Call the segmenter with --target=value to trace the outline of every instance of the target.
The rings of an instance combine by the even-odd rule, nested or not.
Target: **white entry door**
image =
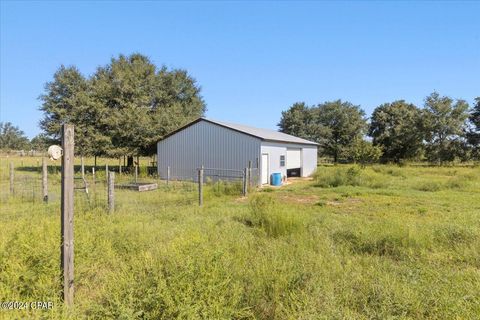
[[[268,184],[269,172],[269,155],[267,154],[262,154],[261,169],[261,183],[264,184]]]

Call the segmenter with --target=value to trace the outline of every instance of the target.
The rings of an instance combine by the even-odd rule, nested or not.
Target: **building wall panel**
[[[260,139],[204,121],[200,121],[190,126],[163,140],[158,142],[157,147],[158,175],[165,180],[167,173],[167,167],[170,166],[170,174],[172,179],[187,180],[197,180],[197,173],[196,169],[203,165],[207,168],[216,168],[240,170],[248,166],[248,161],[252,161],[252,167],[261,161],[256,159],[260,157]]]

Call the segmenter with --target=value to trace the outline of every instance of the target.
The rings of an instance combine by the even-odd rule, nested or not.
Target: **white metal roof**
[[[280,132],[268,129],[264,129],[252,127],[244,125],[224,122],[205,118],[201,118],[194,121],[203,120],[241,132],[257,137],[264,140],[273,141],[293,143],[314,145],[318,145],[318,143],[314,142],[294,136]]]

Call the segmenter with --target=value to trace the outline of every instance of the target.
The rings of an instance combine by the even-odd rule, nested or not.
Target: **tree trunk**
[[[133,163],[134,159],[133,156],[129,156],[131,155],[127,156],[127,166],[129,167],[133,167],[134,164]]]

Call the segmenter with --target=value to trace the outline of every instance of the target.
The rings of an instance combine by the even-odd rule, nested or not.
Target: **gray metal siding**
[[[315,170],[317,166],[317,146],[313,145],[309,145],[292,143],[285,143],[277,142],[263,141],[261,145],[261,153],[267,153],[270,155],[269,160],[269,166],[270,170],[269,175],[273,173],[278,172],[282,173],[282,176],[286,176],[286,167],[280,167],[280,155],[286,155],[286,151],[290,148],[297,149],[301,149],[302,177],[307,177],[311,175]]]
[[[164,140],[158,142],[157,147],[158,159],[158,171],[159,175],[162,179],[166,179],[167,167],[170,166],[170,170],[171,178],[183,180],[196,179],[196,169],[202,165],[208,168],[220,168],[241,170],[247,166],[249,160],[252,161],[252,166],[255,167],[257,162],[257,158],[260,157],[260,148],[261,140],[257,138],[238,132],[204,121],[201,121],[178,132]]]

